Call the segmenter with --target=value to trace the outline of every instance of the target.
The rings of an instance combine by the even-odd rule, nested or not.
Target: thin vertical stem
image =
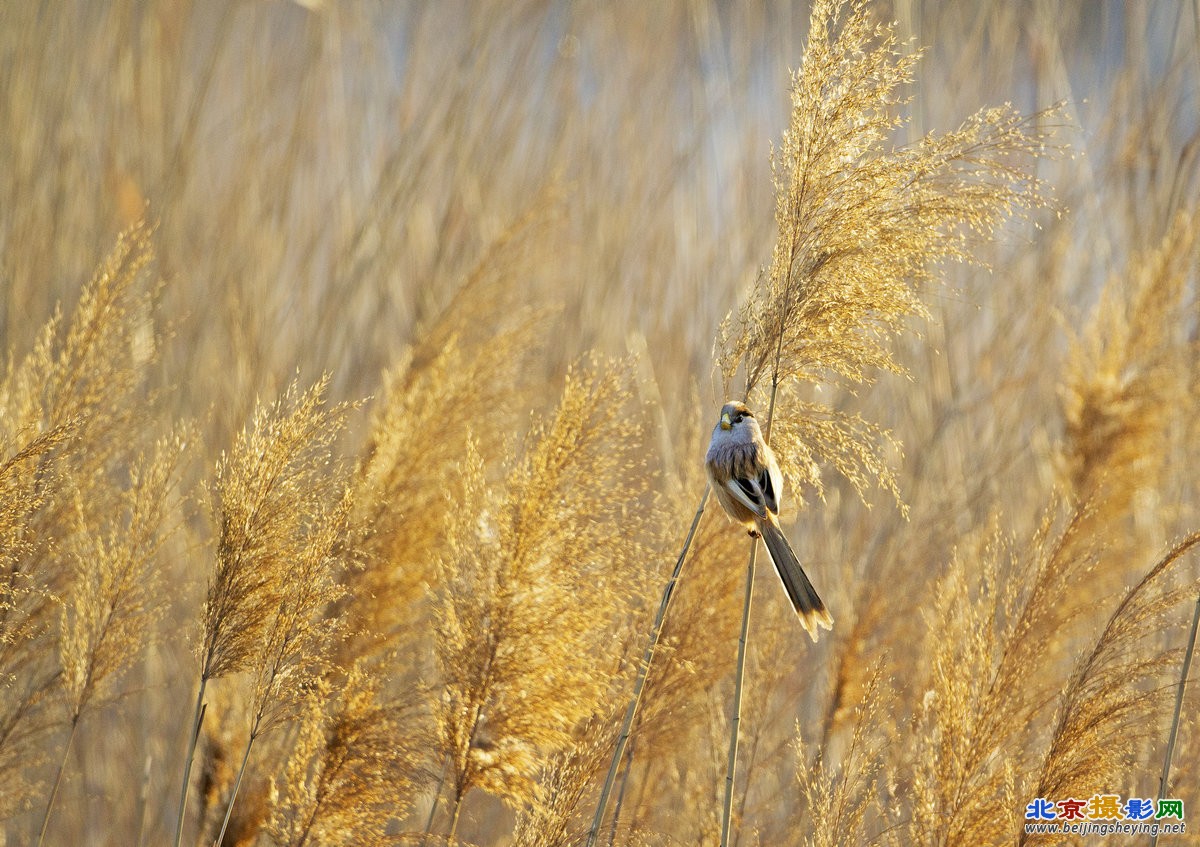
[[[191,730],[187,752],[185,758],[184,768],[179,798],[177,823],[174,843],[176,847],[180,847],[185,816],[191,768],[193,764],[194,756],[205,712],[204,695],[208,678],[202,673],[194,710]]]
[[[52,786],[40,829],[37,845],[42,845],[46,834],[53,807],[58,793],[80,717],[80,713],[76,711],[72,718],[69,732],[63,754]]]
[[[140,796],[141,813],[139,817],[139,825],[137,838],[135,843],[136,847],[140,847],[144,844],[150,805],[149,799],[153,760],[153,754],[148,754],[145,760],[143,772],[143,778]]]
[[[731,822],[741,715],[741,710],[749,625],[757,552],[757,540],[754,540],[748,563],[741,630],[739,637],[734,697],[731,724],[720,843],[722,847],[728,847]]]
[[[737,820],[744,820],[749,792],[749,783],[757,758],[761,734],[761,730],[753,733],[753,742],[750,748],[746,768],[746,784],[740,795]],[[732,847],[738,847],[743,828],[739,827],[734,837]]]
[[[756,538],[752,543],[747,569],[747,574],[735,677],[735,687],[730,730],[730,736],[720,842],[721,847],[729,847],[729,840],[740,728],[742,698],[743,694],[748,635],[758,544]],[[781,313],[777,346],[771,377],[771,387],[764,431],[764,439],[769,446],[779,383],[779,370],[786,327],[785,320],[791,297],[791,274],[789,265],[789,275],[784,309]],[[751,386],[747,385],[747,396]]]
[[[1173,718],[1165,753],[1158,795],[1160,801],[1165,797],[1168,790],[1170,772],[1181,716],[1182,704],[1196,641],[1198,626],[1200,626],[1200,597],[1198,597],[1196,603],[1192,622],[1181,670],[1181,674],[1176,693]],[[1156,831],[1151,838],[1151,847],[1157,845],[1158,835]]]
[[[627,753],[624,758],[624,766],[621,778],[621,785],[618,791],[616,803],[610,824],[609,832],[608,847],[614,847],[616,840],[620,816],[624,803],[625,796],[628,785],[636,743],[636,738],[631,738],[628,747]]]
[[[451,844],[455,838],[461,810],[463,797],[461,793],[456,792],[447,837],[447,843]]]
[[[250,753],[258,732],[257,722],[249,737],[227,807],[220,832],[214,843],[214,847],[220,847],[223,841],[231,818],[232,810],[242,782]]]
[[[660,605],[656,614],[642,661],[639,666],[632,696],[628,704],[622,727],[599,799],[594,817],[588,833],[587,847],[592,847],[596,844],[611,793],[629,737],[634,718],[638,711],[647,676],[656,651],[668,607],[708,499],[710,488],[707,484],[682,548],[679,554],[671,577],[664,589]]]
[[[422,845],[427,845],[429,836],[432,831],[432,827],[436,814],[446,779],[448,768],[448,762],[446,758],[443,758],[443,767],[439,781],[431,804],[431,808],[427,818],[423,834]]]

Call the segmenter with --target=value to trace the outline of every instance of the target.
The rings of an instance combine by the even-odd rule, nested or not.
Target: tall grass
[[[0,841],[11,844],[583,844],[620,741],[598,844],[716,844],[727,808],[729,844],[1025,844],[1024,807],[1036,797],[1155,796],[1169,755],[1168,796],[1200,804],[1200,739],[1193,685],[1173,712],[1197,587],[1197,217],[1197,22],[1189,4],[814,3],[684,4],[432,3],[68,0],[0,7],[0,536]],[[704,445],[726,393],[773,409],[771,439],[789,481],[784,527],[838,621],[834,633],[812,646],[777,591],[758,591],[746,650],[736,774],[725,797],[737,641],[744,598],[746,540],[701,501]],[[687,556],[646,666],[646,639],[692,521]]]

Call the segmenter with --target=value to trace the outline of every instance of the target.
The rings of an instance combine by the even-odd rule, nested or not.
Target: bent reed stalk
[[[1198,627],[1200,627],[1200,596],[1198,596],[1194,608],[1193,616],[1187,640],[1174,702],[1172,720],[1164,755],[1163,766],[1159,781],[1158,801],[1163,800],[1167,795],[1171,770],[1181,717],[1183,700],[1196,643]],[[1159,835],[1156,831],[1151,838],[1151,847],[1156,847]]]
[[[655,655],[668,609],[698,526],[710,494],[710,487],[706,485],[674,567],[671,577],[666,584],[652,625],[642,659],[639,664],[630,700],[627,706],[618,737],[589,831],[586,844],[591,847],[596,843],[603,821],[611,793],[641,700],[647,676]]]
[[[754,538],[746,570],[745,587],[735,675],[735,682],[725,780],[720,839],[721,847],[729,847],[737,757],[739,745],[742,702],[750,617],[758,547],[758,541]]]
[[[190,727],[184,756],[183,773],[177,806],[178,810],[176,821],[174,843],[175,847],[180,847],[186,811],[191,771],[206,709],[204,698],[208,678],[201,674]]]

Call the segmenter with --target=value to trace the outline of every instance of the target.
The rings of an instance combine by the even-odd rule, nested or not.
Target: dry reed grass
[[[756,600],[731,805],[732,843],[752,845],[1073,843],[1023,833],[1025,805],[1037,796],[1156,796],[1198,568],[1196,235],[1198,21],[1189,4],[981,3],[852,2],[782,3],[429,5],[66,0],[59,4],[0,3],[0,326],[6,358],[0,378],[0,843],[18,844],[270,844],[583,844],[659,595],[703,491],[702,448],[725,391],[775,403],[772,439],[789,479],[788,533],[836,614],[838,630],[813,648],[772,591]],[[606,845],[716,844],[721,822],[745,544],[711,508],[699,520],[597,840]],[[1166,795],[1200,808],[1200,720],[1188,688]],[[1044,155],[1049,132],[1081,156]]]

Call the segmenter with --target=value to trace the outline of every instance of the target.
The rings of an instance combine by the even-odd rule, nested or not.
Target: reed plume
[[[1180,399],[1190,399],[1188,367],[1195,354],[1195,340],[1189,336],[1187,285],[1194,272],[1200,226],[1192,212],[1179,212],[1157,244],[1132,254],[1121,272],[1110,275],[1092,317],[1073,341],[1060,390],[1065,428],[1059,458],[1066,488],[1079,503],[1086,503],[1096,523],[1121,522],[1129,531],[1113,538],[1112,559],[1127,559],[1139,536],[1152,540],[1165,519],[1163,491],[1156,489],[1176,438],[1185,437],[1176,424]]]
[[[526,320],[489,338],[470,341],[451,336],[438,351],[412,351],[385,376],[381,396],[372,411],[371,434],[354,481],[357,488],[355,523],[370,529],[362,541],[368,566],[346,576],[355,596],[348,610],[357,651],[377,650],[408,641],[424,626],[422,603],[444,533],[442,522],[428,519],[443,510],[445,497],[459,489],[458,465],[470,437],[475,439],[479,450],[489,456],[499,455],[519,422],[503,395],[518,383],[520,371],[530,354],[533,328]],[[436,439],[429,432],[433,409],[454,410],[454,414],[439,417]]]
[[[1156,638],[1162,617],[1188,594],[1165,575],[1183,548],[1177,548],[1127,593],[1122,583],[1136,557],[1140,504],[1154,496],[1159,466],[1172,451],[1174,409],[1186,393],[1181,366],[1191,348],[1179,310],[1195,241],[1191,216],[1179,215],[1158,247],[1132,256],[1126,274],[1112,276],[1094,316],[1072,346],[1063,387],[1064,433],[1057,466],[1065,470],[1067,516],[1060,531],[1049,528],[1063,503],[1052,503],[1038,532],[1020,553],[998,537],[982,546],[962,546],[938,587],[937,640],[926,647],[934,661],[922,726],[930,744],[918,772],[912,839],[930,843],[999,843],[1013,839],[1038,841],[1018,830],[1015,819],[1007,831],[995,820],[1022,797],[1063,797],[1110,791],[1129,761],[1122,752],[1146,743],[1157,731],[1155,720],[1131,726],[1131,717],[1159,716],[1166,706],[1161,683],[1172,656]],[[1062,665],[1074,665],[1066,690],[1047,682]],[[1095,610],[1116,606],[1106,627],[1097,633]],[[1050,721],[1054,728],[1048,735],[1037,729]],[[1032,771],[1040,775],[1031,783],[1021,776]],[[1153,533],[1143,518],[1142,537]],[[1154,523],[1167,517],[1156,509]]]
[[[901,112],[920,52],[904,52],[893,26],[876,24],[865,1],[821,0],[813,5],[803,62],[791,81],[791,119],[772,158],[777,237],[769,266],[760,273],[742,306],[724,322],[717,342],[718,362],[727,392],[740,369],[747,398],[765,388],[758,405],[767,407],[775,389],[839,381],[851,385],[870,382],[878,372],[904,372],[889,344],[917,318],[929,317],[921,295],[939,280],[939,270],[947,261],[980,262],[975,247],[991,238],[1012,215],[1045,202],[1045,185],[1028,173],[1032,157],[1046,151],[1052,135],[1046,115],[1024,116],[1007,107],[983,108],[949,133],[930,133],[913,145],[893,146],[892,138],[908,122]],[[814,461],[828,458],[853,480],[862,475],[894,490],[888,467],[885,436],[876,426],[823,404],[784,404],[770,422],[789,432],[787,440],[774,436],[776,454],[793,458],[788,478],[794,484],[815,481]]]
[[[1049,696],[1035,670],[1043,665],[1046,646],[1060,622],[1052,610],[1082,570],[1067,571],[1066,562],[1052,553],[1072,547],[1061,539],[1070,535],[1070,526],[1055,539],[1056,528],[1048,519],[1023,546],[1004,534],[994,519],[961,544],[947,569],[931,591],[934,602],[923,611],[928,635],[922,652],[929,666],[914,725],[920,741],[913,756],[913,814],[903,838],[929,844],[1002,843],[1019,822],[1007,812],[1017,804],[1017,776],[1027,764],[1025,734],[1043,718]]]
[[[156,559],[173,528],[168,518],[178,505],[176,498],[181,464],[190,437],[185,430],[160,441],[152,455],[144,456],[130,470],[129,487],[120,494],[121,507],[113,513],[109,524],[100,528],[78,523],[68,553],[74,573],[62,606],[61,664],[70,713],[75,721],[97,700],[104,700],[121,669],[131,664],[163,611],[162,576]],[[85,513],[80,503],[75,519],[82,521]]]
[[[602,770],[615,739],[617,724],[602,714],[588,719],[576,731],[574,742],[547,759],[538,779],[540,789],[538,801],[521,810],[513,829],[513,847],[568,847],[579,843],[579,814],[585,810],[588,793],[598,773]]]
[[[131,469],[128,488],[115,497],[106,525],[90,525],[84,505],[79,501],[67,554],[74,572],[62,601],[62,630],[59,640],[62,685],[66,697],[68,733],[45,812],[39,842],[44,840],[57,791],[82,716],[111,697],[116,679],[138,658],[166,607],[159,554],[171,531],[170,516],[177,507],[176,489],[189,435],[185,429],[159,442],[151,456],[142,457]]]
[[[1106,793],[1119,783],[1131,765],[1130,754],[1139,741],[1156,738],[1174,692],[1163,684],[1179,654],[1164,649],[1159,642],[1160,627],[1155,625],[1169,612],[1196,596],[1195,580],[1180,587],[1169,579],[1184,557],[1200,543],[1200,533],[1193,533],[1173,546],[1126,592],[1089,650],[1081,654],[1061,696],[1058,714],[1030,797],[1070,797]],[[1047,843],[1047,839],[1022,833],[1017,843]],[[1168,786],[1157,786],[1160,798]]]
[[[593,659],[593,649],[611,637],[634,584],[631,568],[644,560],[644,540],[653,517],[649,471],[639,448],[641,423],[629,400],[629,367],[600,363],[571,370],[554,416],[534,426],[521,454],[510,462],[502,485],[489,483],[481,455],[473,449],[463,470],[464,500],[447,503],[448,530],[447,551],[439,564],[435,647],[445,688],[437,715],[438,735],[446,757],[451,801],[448,833],[456,832],[464,798],[479,787],[518,807],[539,801],[539,761],[571,746],[574,729],[601,708],[617,665]]]
[[[967,608],[979,603],[976,625],[988,620],[1008,622],[991,628],[989,652],[997,675],[972,662],[941,663],[946,679],[963,674],[958,684],[970,693],[961,709],[945,709],[945,713],[976,716],[969,720],[970,731],[935,735],[936,739],[968,737],[971,750],[990,732],[994,739],[983,746],[1003,753],[991,761],[953,752],[949,760],[975,771],[970,779],[998,779],[998,767],[1008,767],[1008,782],[1028,794],[1032,787],[1013,779],[1036,768],[1049,741],[1035,726],[1046,724],[1060,695],[1059,684],[1045,684],[1057,669],[1074,664],[1081,645],[1092,644],[1098,636],[1097,610],[1106,610],[1126,591],[1123,583],[1139,557],[1136,552],[1172,516],[1168,509],[1145,510],[1142,505],[1159,499],[1154,468],[1178,449],[1172,421],[1181,400],[1189,399],[1181,366],[1190,356],[1179,296],[1194,238],[1188,216],[1180,216],[1154,251],[1138,251],[1124,272],[1113,274],[1091,321],[1073,343],[1059,397],[1064,401],[1063,441],[1055,446],[1063,496],[1052,497],[1041,528],[1024,552],[1008,557],[1013,564],[996,571],[990,555],[970,554],[951,568],[971,575],[955,577],[977,587],[967,590]],[[995,811],[979,808],[976,799],[988,791],[961,791],[927,808],[945,825],[949,810],[977,805],[953,826],[961,828],[942,831],[994,841],[1016,836],[991,823]],[[969,643],[961,633],[930,647],[939,658],[952,644]],[[1016,583],[1023,587],[1017,596],[986,587]],[[1117,651],[1131,663],[1138,652],[1133,643]],[[1065,511],[1061,530],[1046,532],[1056,515]],[[978,734],[985,724],[1004,729],[997,741],[993,730]],[[1011,736],[1011,727],[1027,726],[1029,731]],[[928,831],[913,836],[922,839],[934,837]],[[926,813],[913,818],[933,822]]]
[[[736,373],[743,375],[743,395],[761,410],[766,432],[795,497],[820,484],[819,460],[833,464],[862,496],[870,479],[892,494],[903,508],[891,464],[897,448],[885,428],[807,398],[801,389],[831,383],[852,386],[870,382],[878,372],[905,372],[892,353],[892,341],[916,320],[930,317],[921,295],[939,279],[939,267],[949,260],[975,261],[974,246],[993,237],[1009,216],[1044,202],[1044,186],[1029,174],[1029,162],[1046,148],[1049,135],[1042,116],[1026,117],[1007,107],[982,109],[951,132],[928,134],[915,144],[893,148],[891,138],[906,122],[899,111],[920,53],[903,53],[893,26],[874,24],[866,3],[822,0],[813,4],[803,62],[791,81],[791,120],[772,159],[777,237],[769,266],[760,273],[741,308],[725,320],[716,344],[727,397]],[[739,648],[721,844],[729,843],[745,649]],[[751,550],[741,642],[746,641],[755,558]]]
[[[405,747],[415,703],[387,699],[382,689],[388,666],[358,662],[342,678],[319,680],[308,689],[307,700],[285,768],[271,780],[271,816],[264,830],[273,843],[290,847],[346,843],[347,838],[364,845],[396,843],[388,824],[405,814],[415,786],[413,779],[416,769],[413,750]]]
[[[313,531],[322,529],[330,486],[329,448],[338,433],[344,408],[324,406],[324,379],[305,392],[293,383],[279,402],[260,407],[229,453],[222,456],[216,467],[214,491],[218,531],[214,568],[204,606],[202,638],[198,648],[202,678],[215,678],[253,668],[260,653],[264,633],[273,625],[277,608],[290,583],[292,565],[310,553],[309,540]]]
[[[72,427],[62,426],[13,445],[0,472],[0,492],[4,506],[0,510],[0,565],[3,569],[0,588],[0,719],[0,819],[6,819],[21,810],[37,793],[37,783],[30,780],[24,768],[41,757],[37,754],[39,739],[54,723],[45,706],[58,676],[43,642],[49,625],[46,619],[53,596],[44,580],[52,576],[42,569],[54,566],[47,558],[46,540],[31,531],[31,525],[51,492],[46,491],[47,471],[42,468],[45,457],[70,440]],[[35,568],[30,564],[43,557],[43,564]]]
[[[112,481],[147,441],[140,422],[149,409],[143,390],[158,340],[151,322],[155,289],[146,281],[153,256],[150,228],[140,224],[123,233],[84,288],[68,321],[58,313],[41,329],[29,354],[9,361],[0,384],[0,488],[4,493],[0,522],[0,694],[0,812],[1,819],[29,801],[34,783],[27,778],[40,758],[31,745],[63,719],[52,696],[61,681],[67,697],[71,734],[98,681],[124,662],[120,649],[94,652],[108,625],[107,614],[95,604],[98,630],[78,616],[87,604],[131,600],[130,613],[142,603],[124,590],[136,581],[116,573],[127,564],[137,570],[149,567],[147,550],[127,550],[133,560],[123,560],[115,527],[133,511],[151,519],[149,501],[128,502],[140,483],[127,490]],[[107,569],[109,577],[101,578],[116,593],[105,598],[85,596],[87,578]],[[101,534],[109,544],[102,564],[80,548]],[[64,618],[63,598],[80,600]],[[118,629],[126,619],[125,608],[116,612]],[[76,637],[70,646],[58,636]]]
[[[329,655],[344,626],[341,617],[326,614],[341,596],[340,575],[348,550],[345,544],[351,505],[347,486],[340,501],[329,503],[314,501],[304,546],[296,552],[254,663],[249,706],[249,732],[239,768],[227,803],[226,814],[218,839],[222,841],[255,742],[265,733],[296,717],[307,703],[306,695],[329,670]],[[339,483],[339,475],[323,463],[330,482],[335,488]]]
[[[250,670],[254,676],[251,738],[243,757],[243,769],[256,735],[290,712],[302,694],[305,682],[319,673],[322,653],[336,631],[336,622],[323,622],[318,614],[336,599],[339,553],[350,505],[344,493],[345,478],[331,458],[330,448],[340,429],[345,407],[325,405],[325,379],[304,392],[294,383],[277,403],[259,406],[251,422],[217,463],[213,488],[214,518],[218,527],[214,563],[201,616],[202,634],[196,649],[200,667],[198,691],[184,767],[176,842],[181,838],[191,764],[203,718],[205,689],[210,680]]]
[[[1088,591],[1064,592],[1054,614],[1061,622],[1054,642],[1062,646],[1066,620],[1079,618],[1098,606],[1107,608],[1114,593],[1120,597],[1103,631],[1089,633],[1065,691],[1057,699],[1057,721],[1041,755],[1034,796],[1064,796],[1105,790],[1129,763],[1118,751],[1145,748],[1157,737],[1156,718],[1165,712],[1167,693],[1161,686],[1174,656],[1157,636],[1167,615],[1196,590],[1172,575],[1183,552],[1194,543],[1194,535],[1178,545],[1128,590],[1123,586],[1146,544],[1153,543],[1173,517],[1163,501],[1172,495],[1161,483],[1163,470],[1183,434],[1176,423],[1180,401],[1193,402],[1185,364],[1194,356],[1194,342],[1185,313],[1185,288],[1194,268],[1197,229],[1193,213],[1178,212],[1157,245],[1131,255],[1122,273],[1111,274],[1092,317],[1073,341],[1060,393],[1065,427],[1057,464],[1077,511],[1077,542],[1089,564]]]
[[[355,595],[346,608],[351,635],[343,651],[351,655],[394,648],[419,640],[428,629],[424,600],[445,531],[443,521],[428,518],[442,511],[446,495],[460,495],[456,470],[470,439],[488,459],[503,454],[514,433],[526,425],[518,411],[534,400],[532,373],[543,345],[547,310],[532,308],[519,301],[507,283],[527,273],[532,246],[555,221],[552,199],[546,199],[532,207],[489,245],[446,303],[423,326],[417,338],[385,372],[355,476],[355,524],[365,529],[361,543],[364,567],[346,575],[346,587]],[[432,410],[447,410],[438,416],[436,438],[430,430]]]
[[[875,730],[888,722],[886,707],[896,699],[877,667],[867,672],[862,699],[853,708],[851,737],[846,751],[837,764],[819,759],[811,765],[805,761],[801,739],[797,739],[797,777],[806,802],[806,812],[811,821],[802,843],[815,847],[832,847],[849,842],[871,843],[873,822],[886,815],[880,808],[880,783],[887,784],[895,776],[886,772],[888,760],[884,752],[887,736]]]

